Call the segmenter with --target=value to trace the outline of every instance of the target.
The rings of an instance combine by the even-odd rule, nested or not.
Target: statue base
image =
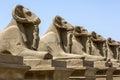
[[[23,65],[23,58],[19,56],[5,55],[1,54],[0,57],[0,80],[24,80],[24,76],[25,72],[29,70],[31,68],[28,66]]]
[[[82,67],[84,68],[76,68],[74,72],[73,72],[69,78],[71,79],[69,80],[96,80],[96,73],[98,70],[99,69],[95,68],[90,67],[92,68],[88,68]]]
[[[30,60],[25,60],[24,63],[31,66],[31,70],[27,72],[26,72],[25,76],[25,80],[69,80],[69,77],[74,70],[75,69],[69,68],[66,67],[66,62],[62,61],[50,60],[33,60],[35,59],[32,60],[28,59]]]
[[[32,68],[36,67],[34,68],[41,67],[46,67],[44,66],[51,67],[63,67],[70,68],[79,67],[83,67],[83,60],[79,59],[73,59],[59,60],[47,60],[33,59],[24,59],[24,62],[26,65],[30,65]]]
[[[113,67],[120,67],[120,62],[116,61],[112,61]]]
[[[81,60],[74,59],[62,60],[45,60],[35,59],[37,60],[31,59],[32,60],[28,59],[30,60],[24,60],[24,63],[30,66],[31,66],[31,70],[29,70],[29,71],[25,73],[25,80],[116,80],[120,78],[119,73],[120,75],[120,69],[116,69],[115,67],[106,67],[105,65],[105,61],[93,61],[95,62],[91,61],[90,64],[88,61],[84,62]]]
[[[67,59],[65,60],[55,60],[54,65],[55,66],[60,67],[73,68],[80,67],[84,67],[83,62],[83,60],[81,59]]]
[[[84,60],[84,66],[87,67],[100,68],[101,68],[104,67],[102,68],[107,67],[106,65],[106,61],[90,61]]]

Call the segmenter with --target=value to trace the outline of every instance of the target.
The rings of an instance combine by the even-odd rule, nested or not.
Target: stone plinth
[[[28,59],[24,61],[25,63],[26,64],[31,66],[31,70],[26,73],[25,75],[25,79],[28,80],[69,80],[69,76],[70,76],[74,69],[70,68],[67,68],[66,65],[66,60],[65,62],[63,61],[49,60],[31,60],[29,59],[28,61]]]
[[[25,74],[25,80],[69,80],[69,77],[70,75],[73,71],[73,69],[69,69],[58,67],[38,67],[40,68],[36,68],[32,69]]]
[[[31,66],[31,70],[27,72],[26,72],[25,76],[25,80],[115,80],[119,79],[120,69],[117,69],[117,73],[113,71],[116,71],[116,68],[112,67],[106,67],[105,62],[106,61],[87,61],[86,63],[81,60],[74,59],[58,60],[48,60],[32,59],[25,59],[24,63],[30,66]]]
[[[60,67],[72,68],[79,67],[84,67],[83,64],[83,60],[81,59],[68,59],[64,60],[60,59],[62,60],[55,60],[53,64],[53,66]]]
[[[0,55],[0,80],[24,80],[24,74],[27,70],[28,71],[29,68],[30,70],[30,67],[23,65],[23,58],[19,56],[5,55]]]
[[[117,69],[113,67],[107,68],[108,67],[104,68],[99,68],[99,70],[97,72],[96,76],[96,80],[115,80],[113,79],[114,77],[114,71]]]
[[[96,78],[96,73],[98,69],[96,68],[88,68],[82,67],[80,68],[76,68],[74,72],[73,72],[69,78],[71,79],[69,80],[95,80]]]
[[[113,67],[109,68],[108,68],[106,72],[106,80],[113,80],[113,76],[114,78],[113,73],[113,72],[117,69]]]
[[[120,63],[117,61],[112,61],[113,67],[120,67]]]
[[[87,67],[93,67],[97,68],[106,67],[106,64],[105,66],[106,61],[89,61],[85,60],[84,62],[84,66]]]

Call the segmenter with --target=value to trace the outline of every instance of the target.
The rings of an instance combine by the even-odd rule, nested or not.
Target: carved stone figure
[[[32,48],[33,50],[37,50],[39,41],[39,29],[37,25],[34,26],[33,35],[33,41]]]
[[[108,58],[112,59],[116,59],[117,61],[117,51],[118,43],[116,41],[109,37],[107,40],[108,50]]]
[[[79,54],[87,53],[86,52],[86,44],[88,36],[88,34],[87,30],[80,26],[76,26],[74,29],[73,35],[74,34],[73,40],[72,53]]]
[[[108,50],[107,43],[105,41],[103,44],[103,51],[104,57],[108,58]]]
[[[103,44],[104,44],[106,40],[100,35],[93,31],[92,33],[91,31],[91,39],[93,46],[93,50],[92,48],[93,52],[93,55],[102,56],[104,56],[103,49]]]
[[[103,57],[91,55],[92,53],[92,46],[91,42],[90,35],[86,29],[84,27],[80,26],[76,26],[74,29],[74,33],[73,31],[74,35],[73,40],[72,53],[75,54],[84,55],[85,57],[85,59],[90,60],[96,61],[98,60],[102,60],[106,59]]]
[[[89,35],[86,43],[86,53],[90,54],[91,56],[92,54],[92,43]]]
[[[74,27],[64,19],[63,18],[59,16],[55,16],[52,22],[45,33],[40,39],[40,43],[38,49],[38,50],[42,50],[50,52],[54,57],[55,58],[81,58],[85,57],[81,55],[69,54],[68,52],[72,53],[71,52],[71,49],[70,51],[72,43],[71,38],[72,38],[72,34]]]
[[[117,53],[117,59],[120,64],[120,42],[118,42]]]
[[[40,20],[37,16],[28,9],[24,7],[21,5],[16,5],[13,9],[12,14],[13,18],[10,22],[5,29],[0,32],[0,44],[1,42],[0,49],[0,53],[3,54],[10,54],[14,55],[23,56],[25,58],[29,58],[33,59],[31,58],[42,59],[49,59],[49,58],[51,59],[52,57],[48,52],[42,51],[43,52],[39,51],[40,52],[36,51],[35,50],[37,49],[38,45],[37,46],[39,38],[38,33],[38,26],[41,21]]]
[[[73,34],[71,33],[69,33],[67,37],[67,42],[68,40],[67,45],[67,52],[69,53],[73,53],[71,52],[73,43],[72,40]]]

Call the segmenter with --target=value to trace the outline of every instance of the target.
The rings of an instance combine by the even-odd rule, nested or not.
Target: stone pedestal
[[[117,69],[113,67],[108,68],[108,67],[105,68],[99,68],[98,73],[97,71],[96,78],[97,76],[96,80],[113,80],[114,76],[114,71]]]
[[[25,72],[29,70],[30,68],[30,67],[23,65],[23,58],[19,56],[5,55],[0,55],[0,80],[24,80],[24,76]]]
[[[89,61],[85,60],[84,62],[84,66],[87,67],[93,67],[97,68],[102,67],[106,67],[105,63],[107,62],[105,61]]]
[[[113,73],[113,80],[120,80],[120,68],[116,68],[116,69]]]
[[[120,63],[117,61],[112,61],[113,67],[120,67]]]
[[[71,80],[95,80],[96,78],[96,73],[98,69],[96,68],[88,68],[82,67],[84,68],[76,68],[74,72],[71,74],[70,79]]]
[[[75,69],[69,68],[67,68],[66,65],[66,61],[62,61],[50,60],[29,60],[31,59],[23,61],[26,62],[24,63],[31,66],[31,70],[26,73],[25,76],[25,80],[69,80],[69,77],[74,70]]]
[[[96,78],[96,73],[98,69],[96,68],[87,68],[85,72],[85,75],[86,79],[84,80],[95,80]]]
[[[80,67],[84,67],[83,60],[81,59],[68,59],[64,60],[54,60],[53,66],[58,67],[62,67],[71,68]]]
[[[113,72],[117,69],[115,68],[111,67],[113,68],[108,68],[106,74],[106,80],[113,80]]]
[[[36,68],[35,70],[35,68],[29,71],[25,74],[25,80],[69,80],[69,78],[70,74],[74,71],[72,69],[60,68],[56,68],[50,67],[52,68],[48,67],[50,68],[44,67],[39,67],[38,69]]]

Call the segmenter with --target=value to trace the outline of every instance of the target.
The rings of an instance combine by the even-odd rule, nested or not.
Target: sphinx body
[[[117,59],[119,51],[119,44],[115,41],[111,39],[113,38],[108,38],[107,41],[108,52],[107,57],[115,61],[116,60],[117,62]]]
[[[74,29],[72,25],[66,21],[61,17],[59,16],[55,16],[52,22],[45,33],[41,38],[40,36],[40,41],[39,45],[38,50],[41,50],[50,52],[53,56],[54,58],[58,59],[62,58],[60,59],[65,58],[63,59],[67,58],[65,59],[71,58],[69,59],[74,58],[83,58],[84,56],[80,55],[70,54],[71,50],[70,44],[71,46],[72,44],[71,40],[72,36],[72,33],[73,29]]]
[[[86,44],[88,32],[87,31],[83,32],[82,31],[81,29],[84,28],[80,26],[76,26],[74,29],[73,36],[73,42],[72,49],[72,53],[77,54],[84,55],[85,52],[86,54]]]
[[[38,38],[36,34],[37,39],[36,37],[35,39],[35,35],[32,34],[34,34],[34,30],[38,29],[38,26],[40,22],[40,20],[36,15],[26,8],[21,5],[16,5],[13,9],[12,14],[13,18],[10,22],[5,29],[0,32],[0,44],[1,42],[0,49],[0,53],[3,54],[10,54],[15,55],[22,56],[26,59],[30,58],[30,59],[34,58],[41,59],[45,59],[52,58],[52,57],[49,53],[44,51],[42,52],[40,52],[36,51],[36,49],[38,45],[37,45],[39,40],[39,36]]]
[[[91,31],[91,40],[93,45],[93,49],[92,52],[93,50],[92,55],[103,56],[105,57],[105,50],[104,52],[105,49],[106,41],[102,36],[97,34],[97,33],[93,31],[92,33]]]
[[[73,31],[74,37],[73,38],[72,53],[75,54],[84,55],[86,60],[96,61],[103,60],[106,58],[104,57],[103,57],[92,55],[92,52],[93,46],[91,42],[90,35],[86,29],[84,27],[80,26],[76,26],[74,29],[74,33]]]

